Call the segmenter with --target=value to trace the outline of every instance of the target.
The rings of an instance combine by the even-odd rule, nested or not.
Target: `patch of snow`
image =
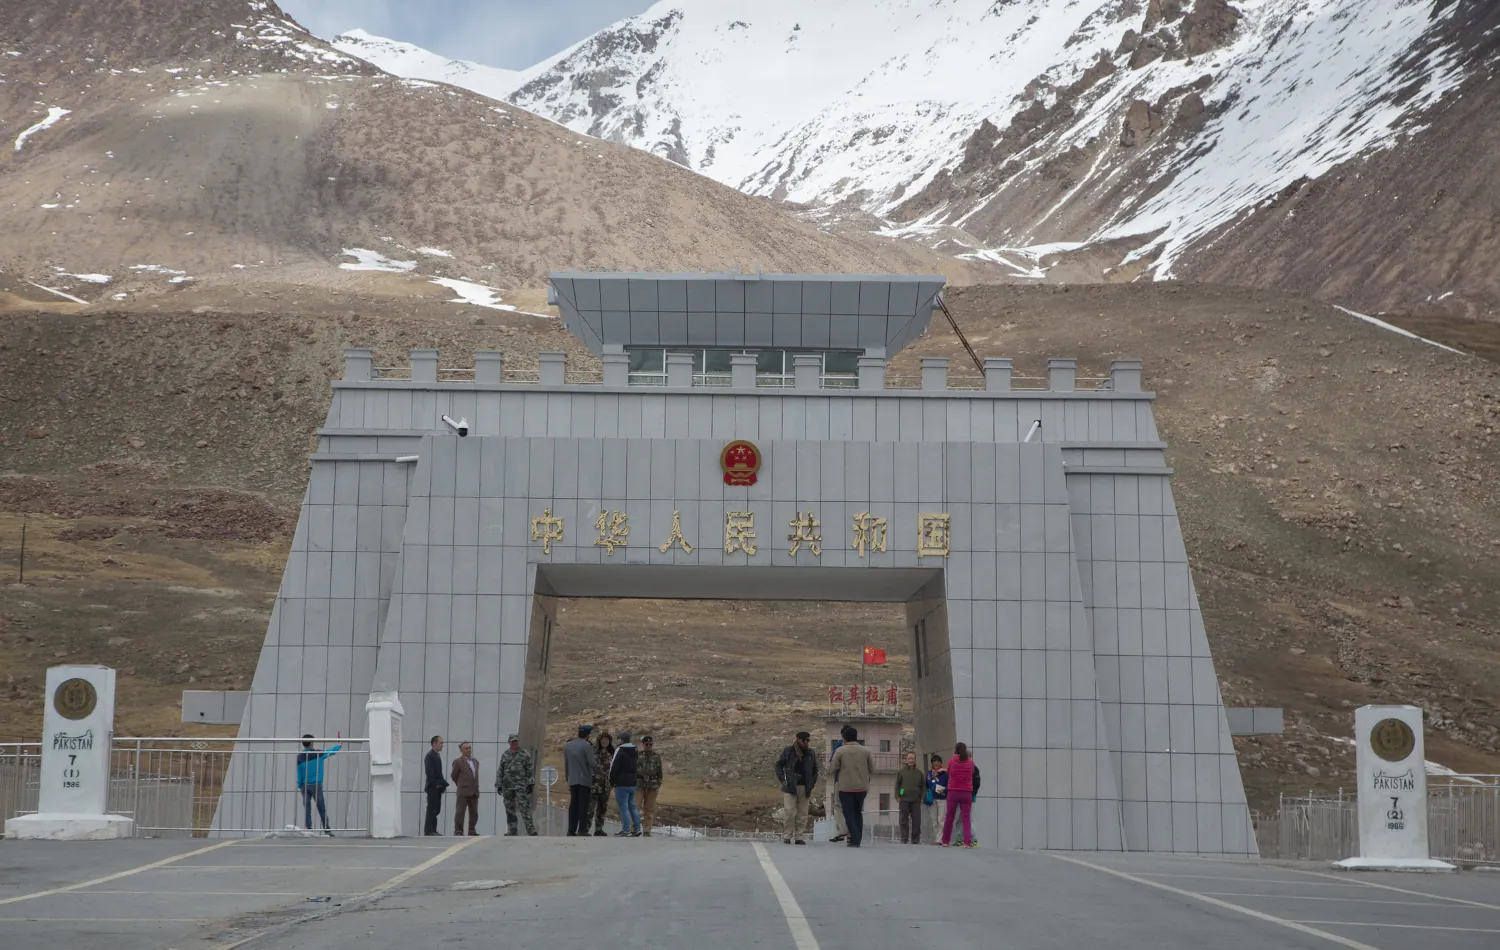
[[[380,37],[355,29],[334,37],[330,44],[343,52],[371,63],[391,74],[407,79],[447,83],[471,90],[492,98],[504,99],[522,83],[524,73],[444,57],[413,45]]]
[[[112,299],[117,300],[123,300],[127,298],[128,294],[122,292],[122,293],[113,294]]]
[[[71,110],[53,106],[49,107],[47,117],[24,130],[15,138],[14,151],[20,151],[29,137],[38,132],[48,129],[64,117],[71,114]]]
[[[1340,306],[1335,306],[1336,309],[1371,324],[1403,336],[1458,355],[1469,355],[1462,351],[1415,334],[1407,330],[1384,321]]]
[[[372,250],[360,248],[345,248],[341,254],[357,259],[353,262],[344,262],[339,265],[341,269],[353,271],[375,271],[395,273],[405,273],[414,270],[417,265],[415,261],[395,260]]]
[[[130,269],[139,272],[178,275],[183,275],[186,271],[176,270],[153,264],[140,264],[138,265],[132,265]]]
[[[49,210],[57,208],[61,206],[57,203],[46,203],[40,205],[40,208]]]
[[[80,274],[59,272],[59,276],[64,277],[70,277],[74,279],[90,283],[99,284],[105,284],[114,279],[108,275],[88,273],[90,274]]]
[[[500,310],[515,311],[516,307],[503,304],[498,290],[469,281],[450,278],[434,278],[431,282],[454,291],[458,296],[446,302],[460,303]]]
[[[433,247],[418,247],[414,249],[416,253],[429,256],[448,258],[452,258],[453,254],[449,251]]]
[[[182,276],[176,276],[169,279],[169,283],[180,284],[194,280],[194,277],[184,275]]]

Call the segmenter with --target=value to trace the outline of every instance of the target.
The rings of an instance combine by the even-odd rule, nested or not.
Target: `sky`
[[[446,56],[509,69],[523,69],[620,20],[651,7],[653,0],[279,0],[279,6],[309,30],[324,39],[354,28],[391,39],[408,42]]]

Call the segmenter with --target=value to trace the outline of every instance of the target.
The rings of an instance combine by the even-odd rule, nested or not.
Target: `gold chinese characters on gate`
[[[747,440],[735,440],[725,444],[719,458],[724,484],[737,487],[754,486],[764,460],[760,448]],[[950,557],[952,520],[947,512],[918,513],[914,539],[917,557]],[[851,548],[861,560],[869,555],[888,553],[889,519],[866,510],[850,516]],[[819,559],[823,552],[822,524],[815,510],[804,510],[798,505],[789,523],[786,553],[796,558],[803,553]],[[723,553],[742,553],[752,557],[760,551],[754,511],[725,510],[723,520]],[[604,548],[604,557],[613,557],[618,549],[630,546],[632,532],[627,511],[602,508],[593,524],[596,534],[592,545]],[[551,506],[530,519],[530,541],[541,544],[543,554],[551,556],[553,543],[565,543],[565,518],[553,515]],[[673,510],[667,535],[659,544],[648,540],[664,555],[675,547],[690,555],[696,548],[686,537],[681,510]]]
[[[862,559],[873,553],[888,553],[889,520],[869,512],[860,512],[850,517],[851,549]],[[916,552],[919,557],[948,557],[951,552],[951,521],[949,513],[919,513],[916,529]],[[804,552],[820,558],[823,550],[822,524],[815,511],[798,509],[789,523],[786,552],[794,557]],[[759,551],[754,511],[731,510],[724,513],[724,554],[742,553],[754,557]],[[618,510],[601,510],[594,523],[596,535],[592,545],[605,548],[605,556],[611,556],[630,544],[631,532],[628,513]],[[565,541],[565,519],[553,515],[549,506],[538,516],[531,518],[531,542],[541,544],[544,555],[552,555],[552,544]],[[667,537],[655,547],[664,555],[676,547],[689,555],[697,548],[685,536],[681,510],[673,510]]]

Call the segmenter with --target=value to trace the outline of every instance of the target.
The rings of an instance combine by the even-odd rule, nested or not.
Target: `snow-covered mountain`
[[[1490,0],[818,0],[664,0],[520,74],[505,99],[573,129],[640,148],[755,195],[806,204],[825,220],[857,213],[883,234],[919,239],[951,253],[1004,263],[1021,276],[1039,276],[1049,253],[1080,246],[1108,248],[1091,259],[1096,275],[1202,276],[1200,263],[1226,232],[1331,173],[1419,140],[1438,114],[1481,81],[1491,97],[1500,4]],[[1499,248],[1486,247],[1487,295],[1500,298]],[[1390,231],[1379,203],[1357,220]],[[369,56],[372,63],[411,76],[393,56]],[[1494,170],[1493,150],[1473,148],[1475,163]],[[1376,182],[1374,189],[1414,193],[1406,184]],[[446,80],[475,88],[458,68]],[[1380,261],[1369,257],[1360,268],[1381,272]],[[1300,280],[1315,291],[1321,277]]]
[[[331,38],[330,44],[341,51],[371,63],[392,74],[406,78],[449,83],[492,98],[505,99],[526,80],[528,73],[487,66],[473,62],[448,58],[414,45],[369,34],[361,29],[355,29]]]

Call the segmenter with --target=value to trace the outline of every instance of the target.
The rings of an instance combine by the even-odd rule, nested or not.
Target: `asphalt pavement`
[[[1093,945],[1117,950],[1330,950],[1491,950],[1500,944],[1500,874],[1346,874],[1313,864],[1276,864],[1163,856],[970,850],[874,843],[857,850],[824,843],[807,847],[729,840],[657,838],[451,838],[319,840],[145,841],[64,843],[0,841],[0,942],[6,950],[203,948],[207,950],[369,950],[433,945],[529,948],[857,950],[1010,950],[1072,950]]]

